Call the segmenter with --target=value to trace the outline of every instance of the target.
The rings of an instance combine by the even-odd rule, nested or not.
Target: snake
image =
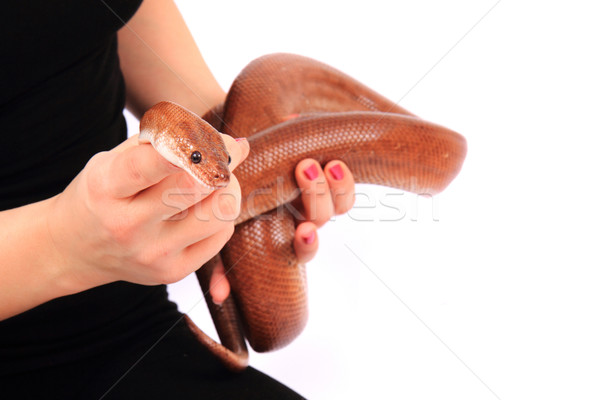
[[[175,103],[161,102],[146,112],[140,122],[140,140],[151,143],[160,154],[189,173],[206,187],[216,189],[226,185],[230,178],[228,167],[230,159],[219,132],[236,137],[247,137],[251,150],[245,161],[234,171],[242,191],[241,210],[235,222],[235,232],[221,252],[196,272],[221,342],[216,342],[197,327],[188,316],[184,315],[187,324],[198,340],[211,351],[232,371],[242,371],[248,364],[247,341],[256,352],[272,351],[287,345],[301,333],[308,320],[306,268],[295,256],[293,241],[296,221],[303,218],[292,205],[300,192],[293,176],[298,161],[311,157],[322,165],[332,160],[341,160],[347,164],[356,182],[383,185],[423,195],[434,195],[444,190],[458,174],[466,156],[467,146],[464,137],[449,129],[416,116],[338,69],[308,57],[285,53],[276,53],[260,57],[249,63],[234,80],[224,102],[200,117]],[[230,295],[220,306],[211,301],[209,291],[212,269],[222,261],[231,287]]]

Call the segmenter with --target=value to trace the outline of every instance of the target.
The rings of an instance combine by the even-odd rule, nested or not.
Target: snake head
[[[179,142],[177,151],[180,164],[176,164],[185,170],[203,185],[214,189],[227,186],[230,178],[229,164],[231,163],[231,158],[228,153],[225,145],[220,133],[213,128],[212,126],[201,119],[195,121],[192,127],[187,126],[187,122],[182,121],[177,124],[178,128],[186,132],[185,139]]]
[[[230,177],[229,164],[231,160],[220,133],[209,124],[190,111],[174,103],[168,102],[160,102],[145,113],[140,123],[140,142],[150,142],[157,151],[170,162],[186,171],[206,188],[215,189],[228,185]]]

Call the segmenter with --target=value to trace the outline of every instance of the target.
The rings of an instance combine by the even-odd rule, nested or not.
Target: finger
[[[181,265],[186,269],[188,274],[198,269],[219,252],[229,240],[233,234],[234,230],[233,224],[229,224],[226,228],[203,240],[185,248],[181,253],[176,262],[176,265]]]
[[[163,222],[163,226],[160,233],[160,241],[171,247],[178,248],[184,248],[207,238],[224,229],[228,229],[233,223],[239,214],[241,198],[239,183],[233,175],[233,178],[228,187],[216,191],[203,201],[170,218],[165,218]]]
[[[329,191],[329,185],[319,164],[314,159],[306,159],[297,164],[295,171],[296,182],[301,190],[301,199],[304,210],[304,217],[310,221],[314,222],[317,226],[321,226],[329,220],[333,215],[333,205]]]
[[[221,259],[219,257],[219,261],[214,267],[210,281],[210,293],[213,303],[219,305],[223,303],[229,295],[230,291],[230,287],[229,282],[226,277],[226,272],[223,264]]]
[[[236,139],[230,136],[225,134],[221,134],[222,137],[231,158],[231,162],[229,166],[229,170],[232,171],[248,156],[250,148],[247,138],[238,138]]]
[[[331,161],[325,166],[324,171],[329,187],[334,209],[334,213],[337,215],[345,213],[352,208],[355,198],[355,184],[353,176],[346,164],[340,161]]]
[[[155,210],[154,215],[159,219],[168,219],[178,214],[200,202],[212,194],[214,190],[205,186],[199,182],[190,175],[181,170],[181,172],[168,177],[139,195],[138,197],[143,204],[154,205]],[[222,135],[224,141],[231,157],[230,171],[236,168],[247,156],[249,152],[249,146],[248,141],[244,139],[237,141],[233,138],[227,135]],[[229,186],[235,187],[239,185],[233,174],[231,173]]]
[[[200,268],[219,252],[232,235],[234,230],[233,223],[229,228],[220,231],[206,239],[184,249],[164,263],[161,273],[158,277],[157,282],[163,284],[167,284],[177,282]]]
[[[166,220],[177,216],[181,219],[179,215],[211,195],[215,191],[203,185],[194,179],[186,172],[180,169],[178,173],[172,175],[167,177],[158,183],[140,193],[136,196],[135,201],[139,208],[148,212],[147,218],[151,220]]]
[[[316,254],[318,247],[318,243],[317,226],[311,222],[303,222],[296,229],[293,243],[296,255],[298,259],[301,263],[305,263],[311,260]]]
[[[109,194],[117,198],[124,198],[132,196],[153,185],[161,181],[166,177],[181,170],[169,162],[165,159],[149,144],[134,146],[130,146],[119,151],[114,155],[107,164],[104,172],[111,181],[105,186]]]

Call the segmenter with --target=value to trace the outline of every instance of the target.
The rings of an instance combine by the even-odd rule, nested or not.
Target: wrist
[[[78,293],[106,283],[111,282],[94,271],[84,258],[79,257],[71,250],[78,247],[76,243],[68,243],[77,240],[69,235],[72,230],[66,219],[54,218],[60,214],[58,205],[61,194],[45,201],[43,205],[46,209],[42,211],[45,218],[40,218],[43,222],[43,226],[40,226],[41,233],[40,242],[45,244],[45,254],[39,258],[44,264],[40,266],[45,272],[49,288],[57,297]]]
[[[48,228],[48,219],[49,213],[53,212],[52,208],[53,198],[0,213],[0,225],[4,228],[0,233],[0,250],[3,255],[3,261],[0,266],[0,320],[20,313],[53,299],[78,292],[90,288],[82,281],[74,280],[71,274],[72,267],[57,250]]]

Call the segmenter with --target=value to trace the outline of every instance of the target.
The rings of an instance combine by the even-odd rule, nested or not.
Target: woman
[[[0,248],[4,258],[0,268],[0,375],[2,398],[218,398],[296,398],[300,395],[252,368],[240,374],[229,373],[199,345],[182,322],[174,304],[168,301],[165,284],[181,280],[218,252],[233,232],[233,220],[239,211],[239,186],[235,178],[220,191],[234,196],[217,196],[204,193],[189,176],[163,159],[150,145],[138,145],[137,135],[127,139],[122,111],[125,104],[137,117],[160,100],[174,101],[201,115],[224,99],[225,94],[208,69],[172,0],[120,0],[99,0],[51,2],[9,0],[2,9],[2,88],[0,102],[1,149]],[[308,220],[298,225],[294,241],[297,257],[307,262],[317,251],[316,229],[336,213],[346,212],[353,199],[353,179],[345,164],[330,162],[323,171],[314,160],[304,160],[297,166],[296,177],[301,189],[327,188],[327,193],[303,195],[304,213]],[[248,155],[248,143],[223,136],[235,168]],[[212,298],[218,303],[227,296],[229,288],[222,267],[213,276]],[[165,205],[161,195],[174,192],[188,211],[186,218],[174,218],[174,209]],[[194,209],[200,207],[215,207],[232,218],[194,219]]]

